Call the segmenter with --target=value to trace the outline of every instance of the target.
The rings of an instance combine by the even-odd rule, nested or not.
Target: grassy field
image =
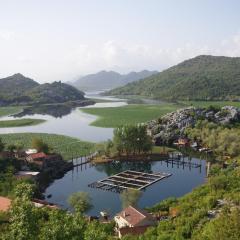
[[[23,107],[19,107],[15,106],[17,107],[0,107],[0,117],[10,115],[17,113],[21,111]]]
[[[225,106],[229,106],[229,105],[231,106],[240,107],[240,102],[223,101],[182,101],[184,102],[180,102],[180,104],[183,104],[187,106],[201,107],[216,106],[222,107]]]
[[[8,120],[0,121],[0,128],[15,127],[31,126],[40,124],[46,121],[47,120],[37,119],[20,119],[16,120]]]
[[[168,103],[164,104],[154,105],[138,104],[134,104],[121,107],[109,108],[90,108],[82,109],[80,110],[86,113],[96,115],[98,116],[97,120],[90,124],[92,125],[102,127],[116,127],[121,125],[130,124],[142,123],[150,120],[155,119],[169,112],[174,111],[180,107],[179,105]]]
[[[33,139],[35,138],[39,138],[41,139],[51,147],[53,152],[59,153],[63,156],[65,160],[69,160],[73,158],[72,157],[76,158],[84,155],[88,155],[89,153],[94,151],[94,146],[96,146],[92,143],[80,141],[79,139],[73,138],[67,136],[51,134],[37,133],[18,133],[14,134],[0,134],[0,137],[5,144],[7,145],[14,144],[18,144],[16,143],[22,144],[24,148],[31,148],[31,144]]]

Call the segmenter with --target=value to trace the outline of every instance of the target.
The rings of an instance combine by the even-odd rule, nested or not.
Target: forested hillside
[[[48,103],[63,103],[63,102],[80,100],[84,99],[84,93],[69,85],[64,83],[59,82],[40,84],[31,79],[26,77],[21,74],[14,74],[14,75],[6,78],[0,79],[0,106],[13,105],[29,105],[39,103],[39,104]]]
[[[130,83],[123,87],[118,88],[108,92],[107,94],[116,95],[138,95],[147,96],[153,98],[171,100],[240,100],[240,58],[238,57],[234,58],[228,57],[202,55],[191,59],[187,60],[160,73],[136,82]]]

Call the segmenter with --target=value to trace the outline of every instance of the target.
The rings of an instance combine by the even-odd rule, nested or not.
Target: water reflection
[[[60,118],[67,115],[71,113],[73,108],[70,106],[65,105],[61,104],[55,105],[42,105],[26,108],[21,112],[17,114],[13,115],[13,117],[17,118],[21,118],[27,116],[32,116],[36,114],[54,116],[52,117],[59,118]]]
[[[73,168],[73,170],[66,173],[64,177],[53,182],[53,184],[46,189],[45,195],[52,195],[51,201],[59,204],[65,208],[69,207],[67,200],[70,195],[75,192],[82,191],[88,192],[93,200],[94,208],[88,213],[92,215],[98,215],[100,211],[107,210],[113,214],[121,210],[121,202],[119,194],[101,190],[90,188],[87,186],[91,183],[103,179],[107,177],[129,169],[138,171],[153,172],[162,172],[171,173],[172,176],[156,183],[145,189],[139,203],[140,208],[141,207],[151,206],[168,197],[179,197],[189,192],[194,188],[204,182],[205,178],[205,161],[193,157],[191,161],[192,163],[201,164],[201,172],[199,168],[191,168],[169,164],[165,161],[143,162],[118,162],[95,165],[87,164]]]

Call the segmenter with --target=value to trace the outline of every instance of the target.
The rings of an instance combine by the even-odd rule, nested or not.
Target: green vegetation
[[[50,149],[49,150],[49,145],[47,143],[43,142],[43,140],[39,138],[34,138],[32,141],[32,145],[31,145],[33,149],[35,149],[39,152],[45,152],[43,153],[48,154]]]
[[[92,200],[88,192],[75,192],[69,197],[68,201],[71,207],[75,209],[75,211],[78,211],[82,213],[89,211],[93,206],[91,202],[92,202]]]
[[[222,161],[224,158],[224,156],[228,156],[232,158],[234,158],[240,156],[240,129],[234,128],[227,128],[223,126],[218,126],[217,124],[209,122],[205,120],[206,121],[200,121],[196,124],[195,128],[190,128],[186,129],[185,133],[192,139],[202,142],[203,145],[213,150],[217,157],[218,156]]]
[[[195,189],[190,193],[181,198],[175,199],[171,198],[163,201],[148,210],[160,215],[170,214],[173,217],[166,221],[161,221],[156,228],[153,228],[143,236],[138,238],[128,238],[131,239],[161,239],[159,240],[185,239],[202,240],[200,239],[213,240],[219,239],[223,240],[227,239],[236,240],[240,238],[240,232],[239,228],[240,216],[239,206],[240,200],[239,190],[240,186],[240,169],[239,167],[235,169],[229,168],[225,170],[221,170],[220,168],[212,175],[207,183]],[[208,211],[212,210],[216,208],[219,212],[216,218],[209,216]],[[218,199],[224,199],[225,203],[223,206],[218,204]]]
[[[9,214],[8,219],[11,221],[4,222],[0,222],[1,231],[0,236],[1,239],[32,240],[54,239],[59,240],[69,239],[96,240],[109,240],[113,234],[113,224],[110,223],[106,224],[101,224],[95,221],[89,222],[87,218],[81,212],[77,211],[71,214],[67,214],[67,212],[59,209],[41,208],[36,208],[31,202],[31,197],[27,194],[15,194],[16,196],[12,204],[12,208]],[[21,193],[25,192],[24,190],[30,188],[25,184],[20,184],[17,191]]]
[[[160,73],[139,81],[127,84],[126,86],[115,89],[108,92],[105,94],[112,95],[137,95],[146,96],[152,98],[172,100],[240,100],[240,58],[205,56],[199,56],[183,62]]]
[[[5,116],[6,116],[18,113],[21,111],[22,111],[22,107],[0,107],[0,117]]]
[[[42,119],[18,119],[16,120],[8,120],[0,121],[0,128],[16,127],[31,126],[40,124],[46,121]]]
[[[7,105],[21,105],[42,104],[59,103],[82,100],[84,99],[84,93],[69,85],[64,83],[59,82],[40,84],[31,79],[27,78],[20,74],[16,74],[6,78],[0,79],[0,105],[4,106]]]
[[[18,143],[23,145],[24,148],[31,148],[32,146],[32,141],[37,138],[40,139],[49,146],[52,150],[53,151],[62,155],[65,160],[67,160],[81,156],[86,154],[87,155],[92,151],[94,151],[94,144],[92,143],[82,141],[78,139],[66,136],[60,135],[51,134],[39,133],[17,133],[15,134],[1,134],[0,137],[2,140],[6,145],[10,145]]]
[[[154,105],[130,105],[121,107],[111,108],[89,108],[81,109],[82,112],[99,116],[99,118],[90,125],[102,127],[117,127],[122,125],[131,124],[143,123],[148,121],[154,119],[158,118],[166,113],[174,111],[180,107],[179,105],[168,103],[164,104]]]
[[[152,142],[151,138],[147,134],[146,126],[142,125],[138,126],[134,126],[128,125],[123,127],[119,127],[114,130],[113,142],[108,142],[108,147],[110,150],[110,152],[115,150],[119,156],[124,155],[132,155],[146,153],[150,152],[152,148]]]
[[[188,106],[192,106],[202,108],[206,108],[211,106],[218,107],[231,106],[240,107],[240,102],[226,101],[182,101],[178,103],[181,104]]]

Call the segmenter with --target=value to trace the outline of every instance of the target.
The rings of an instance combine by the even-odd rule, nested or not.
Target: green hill
[[[107,94],[116,95],[140,95],[158,99],[175,100],[240,100],[240,57],[233,58],[229,57],[201,55],[192,59],[187,60],[160,73],[136,82],[130,83],[122,87],[107,92]]]
[[[20,74],[16,74],[6,78],[0,79],[0,106],[15,105],[23,105],[42,104],[61,103],[71,101],[76,101],[84,99],[84,93],[69,85],[64,83],[59,82],[40,84],[29,78],[27,78]]]

